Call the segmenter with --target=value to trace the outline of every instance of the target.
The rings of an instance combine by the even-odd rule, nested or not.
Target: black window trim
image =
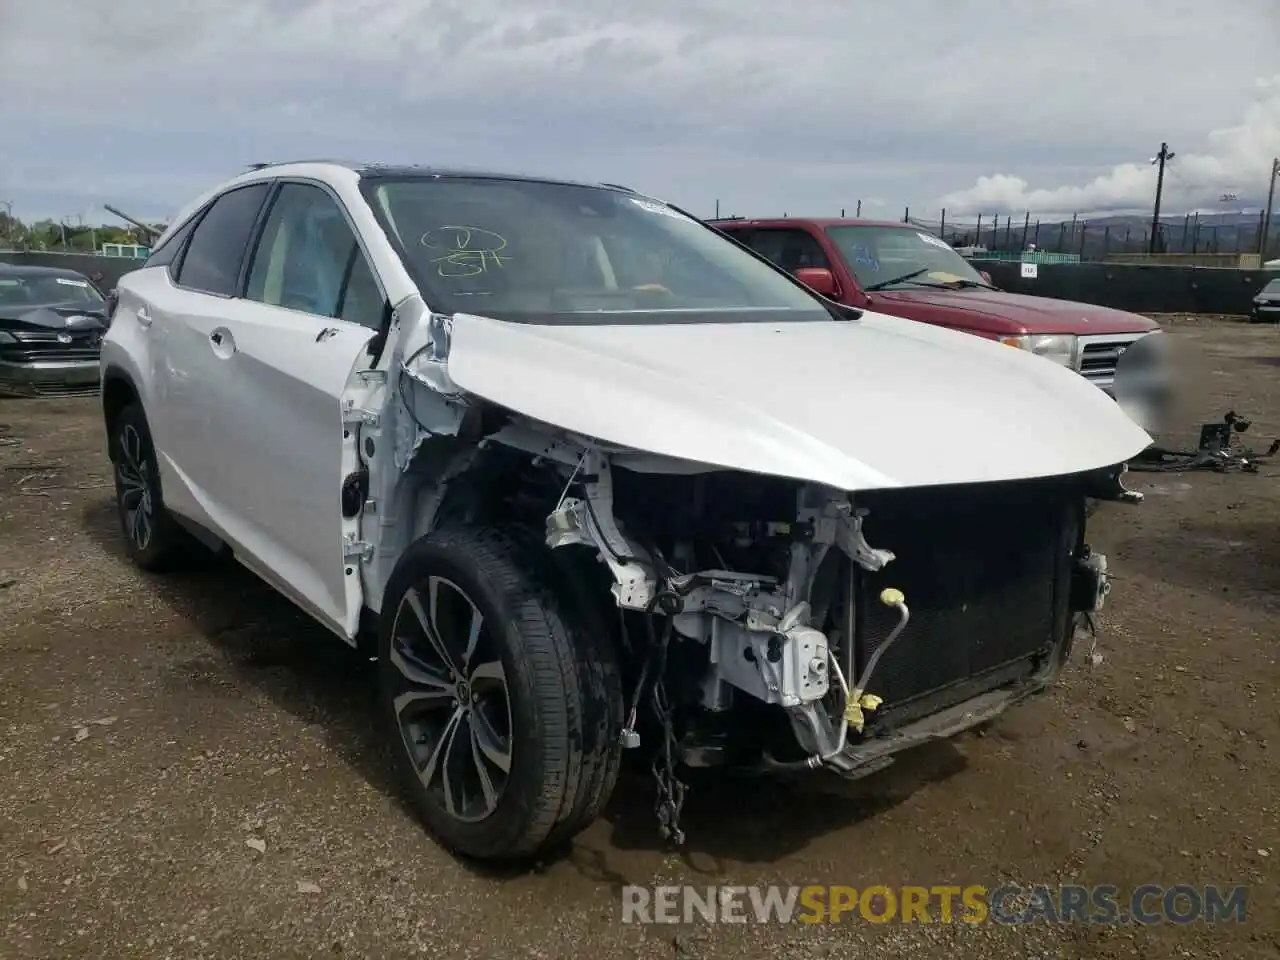
[[[196,211],[180,230],[186,230],[185,235],[178,240],[178,246],[170,260],[164,265],[170,281],[174,287],[178,288],[177,279],[189,245],[191,238],[213,201],[211,200]]]
[[[164,242],[151,248],[148,256],[140,269],[144,269],[156,267],[169,267],[180,254],[195,223],[202,215],[208,204],[199,207],[174,225],[172,231]],[[167,260],[158,262],[157,258],[165,255],[166,250],[172,249],[172,253]]]
[[[749,234],[749,239],[742,242],[752,245],[759,235],[773,233],[786,233],[799,234],[808,238],[815,244],[818,250],[828,262],[825,268],[834,271],[835,268],[821,241],[813,229],[804,225],[791,224],[783,225],[774,224],[763,226],[757,226],[746,228],[739,232]],[[775,264],[785,271],[787,269],[779,264]]]
[[[385,285],[370,254],[367,246],[346,205],[329,184],[317,179],[293,175],[272,179],[270,191],[260,211],[250,235],[250,241],[237,284],[236,298],[261,305],[285,310],[317,320],[347,323],[384,335],[390,315],[389,300]],[[289,184],[317,187],[334,202],[347,224],[355,241],[355,248],[364,258],[380,295],[384,315],[377,328],[338,317],[330,318],[285,306],[265,303],[247,297],[247,286],[252,266],[258,253],[268,219],[283,187]],[[337,307],[340,314],[356,259],[352,256],[348,260],[341,279]]]
[[[182,248],[172,263],[171,274],[173,285],[184,292],[204,295],[226,300],[239,299],[238,292],[244,289],[242,283],[248,246],[242,250],[242,257],[236,286],[231,294],[219,293],[185,285],[179,281],[192,238],[199,229],[205,217],[220,200],[238,191],[255,187],[266,186],[267,190],[261,202],[250,231],[250,239],[259,225],[263,210],[267,207],[273,195],[273,181],[269,178],[261,178],[244,183],[240,183],[221,191],[204,205],[198,213],[199,220],[193,222],[191,230],[184,241]]]

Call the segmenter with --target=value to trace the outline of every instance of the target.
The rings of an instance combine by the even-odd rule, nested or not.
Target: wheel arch
[[[563,482],[548,463],[537,464],[532,454],[500,443],[479,445],[471,440],[438,435],[423,442],[408,470],[398,474],[385,494],[399,522],[381,528],[378,535],[379,570],[371,587],[379,602],[374,612],[381,609],[394,567],[413,543],[439,529],[463,526],[524,527],[542,536],[546,519],[561,492]]]
[[[140,400],[140,394],[130,374],[119,367],[114,365],[106,368],[102,375],[101,398],[103,417],[108,439],[108,455],[114,460],[116,451],[113,436],[115,423],[120,414],[127,406]]]

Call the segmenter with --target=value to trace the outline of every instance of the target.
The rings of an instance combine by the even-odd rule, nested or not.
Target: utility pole
[[[1275,193],[1276,180],[1280,177],[1280,158],[1274,158],[1272,164],[1269,181],[1268,195],[1262,227],[1260,232],[1259,251],[1260,258],[1265,262],[1267,251]]]
[[[1175,153],[1170,150],[1166,142],[1162,142],[1159,153],[1150,161],[1154,165],[1158,165],[1158,171],[1156,191],[1148,254],[1155,254],[1158,238],[1160,209],[1162,196],[1164,175],[1166,162],[1174,158]]]

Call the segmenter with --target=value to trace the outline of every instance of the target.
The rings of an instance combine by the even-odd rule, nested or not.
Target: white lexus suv
[[[1077,622],[1104,602],[1107,563],[1085,545],[1086,500],[1136,498],[1122,487],[1123,464],[1151,441],[1106,395],[1069,370],[976,337],[834,304],[691,215],[625,188],[490,174],[308,162],[259,166],[200,197],[174,221],[143,267],[123,278],[102,353],[102,399],[123,534],[138,566],[157,571],[206,548],[232,555],[348,642],[378,657],[380,716],[409,795],[429,828],[449,849],[478,858],[523,858],[565,843],[602,810],[626,752],[642,757],[655,776],[660,831],[677,842],[686,768],[809,769],[863,777],[909,746],[979,724],[1052,683],[1068,654]]]

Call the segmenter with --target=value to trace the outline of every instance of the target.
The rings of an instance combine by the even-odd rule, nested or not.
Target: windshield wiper
[[[948,284],[957,288],[963,288],[976,287],[993,290],[999,290],[999,288],[983,281],[968,279],[962,279]]]
[[[892,285],[910,280],[928,272],[931,268],[927,267],[923,267],[891,279],[864,286],[864,291],[876,291]]]

